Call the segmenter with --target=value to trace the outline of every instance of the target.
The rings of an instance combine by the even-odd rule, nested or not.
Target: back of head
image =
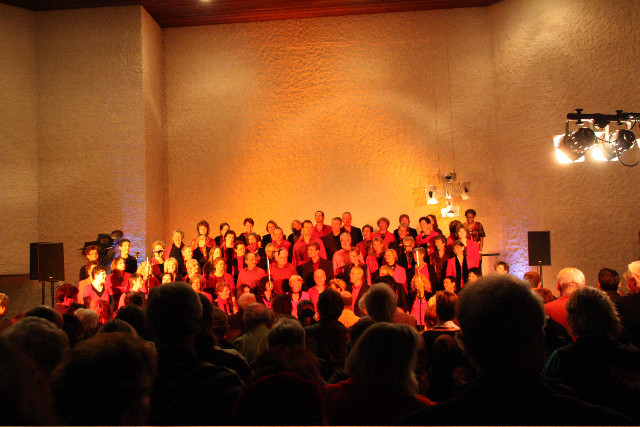
[[[408,325],[379,322],[366,329],[356,342],[346,361],[346,371],[359,381],[370,386],[382,389],[387,393],[403,395],[414,395],[417,391],[417,383],[413,373],[416,361],[417,352],[421,342],[419,334]]]
[[[466,352],[480,370],[495,368],[501,369],[518,368],[529,368],[536,364],[536,369],[542,369],[543,343],[544,308],[540,297],[531,291],[530,284],[509,275],[490,275],[466,286],[458,300],[457,317],[461,330],[459,334]]]
[[[148,411],[148,395],[155,372],[155,353],[149,345],[140,339],[129,334],[115,332],[100,334],[88,340],[79,343],[70,351],[65,359],[54,371],[51,389],[53,393],[54,407],[66,425],[137,425],[146,423]],[[96,399],[106,398],[109,404],[96,404]]]
[[[98,321],[98,314],[94,311],[89,309],[81,308],[74,312],[74,315],[80,322],[84,331],[85,335],[92,332],[97,327]]]
[[[579,288],[584,287],[586,282],[584,275],[578,268],[565,268],[560,271],[557,276],[557,286],[559,291],[563,294],[568,293],[574,290]]]
[[[458,296],[454,293],[449,292],[445,291],[440,291],[436,293],[436,313],[440,322],[443,322],[453,320],[455,317],[456,308],[458,301]]]
[[[55,299],[57,303],[63,303],[67,299],[76,299],[79,291],[77,287],[68,283],[66,283],[56,288],[55,293]]]
[[[48,306],[41,305],[33,308],[25,313],[25,317],[37,317],[45,319],[49,321],[55,325],[59,328],[62,328],[63,322],[62,315],[56,310]]]
[[[229,328],[229,323],[227,314],[223,310],[218,307],[212,307],[212,319],[211,330],[214,336],[218,339],[223,339],[227,332]]]
[[[316,322],[314,318],[315,312],[315,307],[312,301],[308,300],[299,300],[297,307],[297,315],[298,321],[300,321],[303,326],[308,326]]]
[[[620,284],[620,279],[619,275],[615,270],[608,268],[604,268],[599,271],[598,276],[598,282],[602,290],[607,291],[617,291]]]
[[[370,288],[364,296],[365,304],[368,313],[376,322],[390,322],[396,310],[397,299],[394,292],[389,285],[382,283],[377,283]]]
[[[276,321],[269,333],[268,338],[268,343],[269,347],[273,347],[281,345],[288,347],[295,345],[305,346],[305,332],[300,322],[292,318],[283,317]]]
[[[345,308],[350,308],[353,304],[353,297],[351,293],[347,291],[341,291],[340,294],[341,297]]]
[[[175,345],[182,345],[189,337],[194,336],[201,329],[202,317],[202,306],[196,292],[186,283],[178,282],[171,282],[155,288],[150,291],[146,307],[146,319],[151,333],[158,344]]]
[[[528,281],[531,285],[532,288],[536,288],[540,285],[541,281],[541,277],[539,273],[534,271],[530,271],[526,273],[525,273],[522,279]]]
[[[321,321],[332,320],[337,320],[340,316],[344,308],[344,304],[341,295],[332,289],[327,289],[319,295],[317,306],[319,317]]]
[[[104,324],[100,330],[98,334],[109,333],[113,333],[117,332],[124,333],[134,336],[138,336],[137,332],[131,325],[124,321],[119,319],[111,319]]]
[[[269,327],[273,319],[272,311],[266,308],[263,304],[257,303],[250,303],[246,308],[243,315],[243,319],[249,331],[256,328],[261,325]]]
[[[292,304],[291,297],[286,294],[279,294],[274,297],[272,304],[272,308],[276,316],[281,315],[291,315],[292,311]]]
[[[114,319],[119,319],[125,321],[135,329],[137,333],[140,337],[146,337],[146,326],[145,315],[144,311],[141,307],[134,305],[125,305],[119,309]]]
[[[7,343],[3,335],[0,339],[0,412],[3,425],[38,425],[57,424],[61,422],[56,418],[51,409],[49,386],[44,386],[47,382],[34,366],[34,362],[27,357],[22,351]]]
[[[69,348],[69,340],[65,332],[46,319],[35,317],[25,317],[14,325],[4,331],[2,336],[9,344],[34,361],[36,365],[44,374],[49,375],[67,352]]]
[[[249,292],[249,293],[242,294],[238,299],[238,306],[240,310],[244,310],[249,304],[254,303],[256,302],[256,298],[254,294]]]
[[[614,305],[604,292],[591,287],[584,287],[573,292],[565,307],[567,311],[567,320],[570,330],[579,338],[591,338],[615,341],[621,334],[622,330],[622,326]]]

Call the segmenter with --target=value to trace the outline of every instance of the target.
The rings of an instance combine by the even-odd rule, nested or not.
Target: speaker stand
[[[542,262],[540,259],[538,262],[539,275],[540,275],[541,282],[544,286],[543,275]]]
[[[52,281],[48,283],[50,284],[51,299],[51,307],[55,309],[55,283],[56,282]],[[44,282],[41,282],[42,290],[42,305],[45,305],[45,298],[46,282],[42,281]]]

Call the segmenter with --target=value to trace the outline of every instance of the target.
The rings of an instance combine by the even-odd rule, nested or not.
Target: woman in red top
[[[84,305],[88,307],[93,299],[101,299],[106,301],[115,306],[115,301],[113,297],[113,292],[110,286],[106,281],[107,276],[105,267],[101,265],[97,265],[92,270],[90,274],[91,285],[87,286],[83,289],[82,298]]]
[[[197,236],[201,235],[205,235],[205,242],[206,246],[210,248],[215,246],[215,242],[213,238],[209,236],[210,232],[210,226],[208,222],[202,219],[197,225],[196,229],[198,234]],[[190,247],[194,250],[198,247],[197,237],[192,240]]]
[[[112,290],[116,301],[118,301],[121,295],[129,290],[129,278],[130,274],[124,271],[126,267],[125,259],[121,257],[116,257],[111,264],[111,269],[112,273],[108,275],[106,280],[107,284]]]
[[[206,280],[206,284],[205,288],[215,290],[219,283],[226,283],[231,291],[232,298],[235,300],[235,296],[236,292],[235,285],[233,278],[230,274],[226,272],[226,261],[221,257],[217,257],[213,262],[213,266],[212,271],[208,271],[205,275]]]
[[[325,417],[328,425],[393,425],[396,420],[409,413],[434,404],[429,399],[419,394],[415,371],[417,364],[417,356],[422,340],[419,334],[408,325],[379,322],[369,327],[358,340],[346,360],[346,372],[352,376],[348,380],[324,386]]]
[[[138,266],[137,273],[143,277],[143,291],[146,295],[152,289],[160,285],[159,281],[152,273],[152,267],[150,262],[144,261]]]
[[[363,226],[362,229],[363,241],[359,242],[356,246],[359,250],[363,259],[366,259],[369,253],[372,242],[373,230],[373,226],[366,224],[368,225]]]
[[[381,217],[377,222],[378,228],[379,226],[379,231],[373,234],[373,238],[378,237],[382,239],[387,246],[395,241],[395,237],[392,232],[387,231],[390,224],[390,220],[385,217]]]
[[[378,271],[379,267],[384,264],[384,255],[387,249],[387,248],[383,240],[379,237],[373,238],[371,247],[368,255],[366,258],[366,264],[368,267],[371,274],[374,275]]]
[[[468,231],[463,225],[459,225],[456,232],[458,239],[465,245],[466,251],[466,255],[469,268],[474,268],[479,267],[480,261],[480,255],[479,246],[478,242],[476,242],[468,238]]]

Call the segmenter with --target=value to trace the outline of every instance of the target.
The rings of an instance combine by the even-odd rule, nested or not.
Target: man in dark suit
[[[331,232],[322,238],[324,244],[327,256],[327,260],[332,261],[334,253],[341,249],[340,238],[342,224],[342,220],[338,217],[336,217],[331,220]]]
[[[350,234],[352,238],[352,245],[355,246],[360,242],[363,241],[363,237],[361,229],[357,227],[351,226],[352,220],[352,216],[350,212],[343,212],[342,219],[343,225],[340,232],[346,232]]]
[[[309,259],[307,262],[298,267],[298,274],[303,278],[304,284],[304,290],[308,290],[314,286],[313,274],[316,270],[321,269],[326,273],[326,280],[327,282],[334,278],[333,267],[333,263],[330,261],[320,257],[320,245],[316,242],[311,241],[307,247],[307,252]]]
[[[365,314],[360,311],[359,302],[367,292],[371,286],[367,282],[365,276],[364,267],[357,265],[359,266],[353,266],[350,271],[350,283],[347,284],[347,291],[352,294],[353,301],[352,310],[356,316],[362,317]]]

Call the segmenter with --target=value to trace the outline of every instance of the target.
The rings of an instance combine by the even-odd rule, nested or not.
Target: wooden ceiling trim
[[[4,3],[36,11],[131,5],[142,5],[161,27],[172,27],[206,25],[275,20],[363,14],[401,12],[468,7],[484,7],[498,2],[500,0],[211,0],[207,2],[199,0],[31,0],[3,0]]]

